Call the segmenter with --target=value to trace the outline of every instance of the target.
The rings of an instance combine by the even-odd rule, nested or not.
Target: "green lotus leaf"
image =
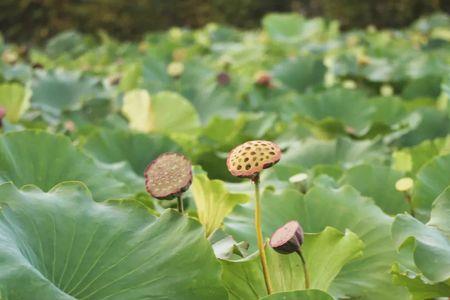
[[[142,176],[147,165],[159,155],[165,152],[179,152],[180,148],[173,140],[163,135],[155,133],[151,134],[134,133],[123,130],[112,130],[104,129],[94,133],[88,137],[83,147],[85,151],[92,155],[97,159],[106,163],[114,163],[124,161],[128,162],[138,176]]]
[[[38,72],[37,77],[32,84],[32,88],[33,94],[31,100],[32,107],[36,107],[56,115],[66,110],[75,110],[81,108],[84,102],[102,96],[104,91],[99,87],[99,79],[88,77],[84,77],[79,73],[71,73],[59,70],[58,71],[46,72]]]
[[[415,146],[407,148],[404,148],[393,153],[394,165],[393,167],[398,170],[410,171],[415,175],[423,165],[431,160],[435,157],[439,155],[443,155],[450,154],[450,137],[440,138],[442,139],[427,140]]]
[[[145,298],[196,299],[226,299],[226,292],[220,282],[220,266],[216,259],[199,223],[168,209],[158,219],[148,213],[145,208],[133,201],[95,203],[85,185],[75,182],[65,182],[53,188],[48,194],[29,186],[24,190],[18,190],[11,184],[0,184],[0,289],[2,297],[9,299],[141,299]]]
[[[266,30],[271,39],[275,41],[284,42],[294,42],[300,40],[300,35],[302,31],[302,25],[304,21],[302,17],[298,14],[279,14],[273,13],[264,17],[263,21],[262,21],[264,29]]]
[[[450,281],[446,282],[441,282],[433,284],[424,282],[420,276],[416,274],[412,273],[408,270],[402,270],[398,264],[394,264],[392,271],[393,276],[393,280],[395,284],[400,285],[407,287],[412,295],[412,299],[415,300],[430,299],[434,298],[443,297],[450,295]]]
[[[398,247],[402,246],[406,241],[414,240],[416,245],[412,248],[414,264],[431,283],[435,283],[450,280],[450,221],[449,217],[450,213],[450,188],[447,188],[433,203],[430,220],[425,224],[408,215],[398,215],[392,225],[392,236]]]
[[[264,17],[262,22],[264,30],[266,31],[271,40],[279,43],[284,46],[288,45],[309,39],[313,39],[323,35],[326,28],[324,20],[317,18],[306,20],[301,15],[293,13],[290,14],[286,13],[270,13]]]
[[[419,78],[415,79],[408,82],[402,91],[402,96],[407,99],[422,98],[430,98],[434,99],[438,97],[441,91],[441,78],[438,76],[426,76]]]
[[[133,90],[126,93],[124,97],[124,102],[122,111],[130,122],[130,128],[143,132],[173,133],[190,134],[196,134],[200,125],[199,117],[195,109],[190,102],[178,94],[173,92],[160,92],[151,97],[146,90]]]
[[[416,210],[417,215],[421,220],[426,221],[429,216],[433,201],[450,185],[450,154],[438,156],[427,163],[420,169],[416,176],[416,183],[412,200]]]
[[[388,214],[395,214],[404,212],[409,210],[409,207],[403,195],[395,189],[395,184],[399,179],[403,177],[402,173],[391,169],[385,166],[378,166],[365,164],[363,165],[356,166],[346,171],[341,181],[342,184],[348,184],[360,191],[362,195],[372,198],[381,209]]]
[[[344,89],[332,89],[321,93],[308,96],[300,96],[295,103],[296,109],[301,116],[317,122],[328,120],[334,120],[340,122],[344,127],[351,128],[355,134],[359,134],[364,133],[371,124],[371,116],[375,113],[376,109],[374,105],[369,105],[370,102],[365,101],[365,96],[363,92]]]
[[[269,296],[267,296],[260,299],[262,300],[332,300],[333,298],[328,294],[320,290],[317,290],[312,289],[308,290],[296,291],[275,293]]]
[[[365,246],[362,257],[351,262],[344,267],[332,283],[328,292],[335,297],[360,297],[364,299],[408,299],[407,291],[401,287],[393,286],[389,271],[396,258],[396,251],[390,235],[391,218],[383,213],[371,200],[364,198],[354,189],[348,186],[337,189],[315,186],[304,196],[299,192],[289,189],[280,194],[276,194],[266,190],[262,196],[263,232],[265,237],[271,236],[272,232],[290,220],[298,220],[305,232],[316,233],[321,231],[329,225],[341,231],[348,229],[353,232],[364,242]],[[252,220],[253,209],[251,205],[240,205],[225,219],[225,230],[237,240],[245,240],[250,242],[251,248],[255,249],[256,242]]]
[[[386,158],[386,154],[387,150],[381,142],[376,140],[370,141],[354,141],[347,138],[339,138],[332,141],[327,141],[312,139],[308,139],[301,142],[296,142],[292,143],[287,151],[283,154],[283,158],[278,165],[298,165],[307,168],[311,168],[317,165],[339,165],[347,168],[362,163],[383,162]]]
[[[196,208],[199,220],[204,226],[206,236],[210,236],[215,230],[221,227],[224,219],[233,209],[238,204],[248,202],[249,198],[246,194],[235,194],[229,193],[226,189],[224,182],[217,180],[211,180],[204,174],[199,174],[194,176],[192,186],[192,191],[196,206]]]
[[[299,57],[295,59],[289,59],[276,66],[273,71],[275,77],[279,80],[286,86],[299,92],[303,92],[306,90],[322,85],[326,69],[321,60],[310,57]]]
[[[217,84],[217,72],[200,60],[194,60],[185,64],[185,70],[183,74],[176,84],[179,84],[181,94],[192,103],[198,113],[202,123],[207,123],[215,116],[219,116],[227,118],[234,118],[238,112],[239,104],[235,98],[236,88],[231,82],[229,86],[224,87]]]
[[[101,201],[110,198],[116,198],[128,196],[136,191],[131,190],[122,182],[116,179],[124,174],[111,174],[113,170],[107,168],[103,168],[91,158],[76,148],[67,137],[39,131],[23,131],[5,134],[0,137],[0,183],[10,181],[19,187],[29,184],[35,185],[45,191],[49,190],[55,185],[64,181],[82,181],[89,187],[96,201]]]
[[[306,234],[304,242],[302,246],[302,251],[305,258],[311,282],[311,288],[326,291],[335,277],[346,263],[361,256],[364,245],[362,241],[353,233],[349,231],[343,233],[331,227],[327,227],[321,233],[313,234]],[[243,259],[232,261],[226,260],[222,261],[223,269],[223,281],[231,296],[231,299],[258,299],[266,294],[266,290],[262,273],[261,264],[258,252],[256,252],[252,255]],[[266,248],[268,265],[274,292],[278,292],[305,289],[304,282],[304,275],[300,258],[295,253],[292,255],[283,255],[279,254],[267,246]]]
[[[450,126],[449,117],[447,113],[436,109],[432,107],[425,106],[422,104],[420,108],[415,111],[419,118],[419,122],[414,129],[408,132],[408,133],[401,137],[400,141],[402,146],[413,146],[422,142],[428,139],[433,139],[443,137],[450,133]]]
[[[0,85],[0,107],[3,107],[6,111],[6,120],[13,123],[17,122],[25,111],[29,108],[30,104],[31,90],[18,83],[4,83]]]

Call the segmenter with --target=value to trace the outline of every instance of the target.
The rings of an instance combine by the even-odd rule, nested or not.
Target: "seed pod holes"
[[[149,164],[145,172],[146,186],[147,191],[155,198],[163,200],[168,200],[180,195],[190,187],[192,180],[192,167],[190,161],[183,155],[176,153],[164,153]]]

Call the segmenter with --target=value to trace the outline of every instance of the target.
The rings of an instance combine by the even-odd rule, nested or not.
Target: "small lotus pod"
[[[184,64],[180,62],[171,62],[167,67],[167,73],[172,77],[177,78],[181,76],[184,71]]]
[[[259,71],[255,76],[255,82],[257,85],[264,86],[269,88],[272,87],[272,78],[269,73],[268,73],[264,71]]]
[[[412,178],[409,177],[405,177],[398,180],[395,185],[396,190],[400,192],[405,192],[409,191],[413,188],[414,182]]]
[[[175,153],[164,153],[158,157],[148,165],[145,171],[146,187],[147,190],[154,198],[162,200],[168,200],[180,195],[188,189],[192,182],[192,166],[190,161],[186,157],[181,154]]]
[[[217,75],[216,79],[218,84],[222,86],[224,86],[229,85],[229,84],[231,80],[230,76],[225,72],[221,72]]]
[[[6,114],[6,110],[4,108],[0,106],[0,128],[2,127],[3,123],[2,121]]]
[[[277,163],[281,158],[281,149],[274,142],[258,140],[256,141],[249,141],[236,147],[228,154],[227,163],[228,169],[233,176],[241,177],[252,178],[259,174],[263,170]]]
[[[304,238],[303,229],[297,221],[290,221],[275,231],[272,235],[269,243],[272,248],[276,251],[281,254],[288,254],[300,251],[300,248],[303,243]]]

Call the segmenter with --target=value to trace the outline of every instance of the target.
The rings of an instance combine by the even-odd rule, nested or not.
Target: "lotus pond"
[[[0,41],[0,300],[107,299],[264,300],[299,299],[319,300],[342,299],[398,300],[450,298],[450,16],[438,14],[418,20],[408,28],[384,31],[373,27],[362,30],[340,31],[338,22],[304,18],[294,14],[271,14],[264,18],[260,30],[239,30],[215,24],[196,30],[173,28],[166,32],[148,34],[138,42],[120,42],[101,32],[93,36],[70,31],[55,36],[44,45],[31,47]]]

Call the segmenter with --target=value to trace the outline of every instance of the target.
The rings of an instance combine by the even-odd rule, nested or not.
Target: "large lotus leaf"
[[[222,226],[222,223],[224,219],[233,209],[237,204],[241,204],[247,202],[249,198],[246,194],[235,194],[229,193],[226,189],[224,182],[217,180],[211,180],[204,174],[198,174],[193,177],[192,191],[195,202],[199,220],[205,228],[205,232],[206,236],[210,236],[215,230]]]
[[[400,285],[407,287],[412,295],[412,299],[415,300],[430,299],[434,298],[443,297],[450,295],[450,281],[446,282],[441,282],[433,284],[428,282],[424,282],[420,276],[411,272],[410,270],[403,270],[403,268],[400,268],[398,264],[394,264],[392,271],[393,276],[393,280],[395,284]]]
[[[294,59],[289,59],[277,65],[273,70],[274,76],[286,86],[299,92],[303,92],[308,89],[322,85],[323,83],[326,68],[323,64],[322,60],[311,57],[299,57]]]
[[[144,132],[175,133],[192,134],[196,133],[200,125],[199,117],[195,109],[190,102],[178,94],[173,92],[160,92],[151,97],[146,90],[133,90],[126,93],[124,97],[124,102],[122,110],[130,122],[130,128]]]
[[[269,296],[267,296],[260,299],[262,300],[332,300],[333,298],[328,294],[320,290],[317,290],[312,289],[308,290],[296,291],[275,293]]]
[[[404,104],[400,98],[394,97],[377,97],[371,99],[367,102],[375,108],[375,111],[371,117],[372,122],[376,123],[385,124],[391,126],[396,124],[402,121],[408,115]]]
[[[441,78],[437,76],[427,76],[421,78],[415,79],[408,82],[402,91],[402,96],[407,99],[410,99],[426,97],[434,99],[438,97],[441,91],[440,84],[441,86]]]
[[[381,209],[388,214],[396,214],[408,211],[409,207],[402,194],[395,189],[395,184],[399,179],[403,177],[401,172],[396,171],[385,166],[365,165],[356,166],[346,171],[341,181],[341,183],[350,185],[359,190],[362,195],[372,198]]]
[[[174,211],[168,210],[158,219],[149,214],[145,208],[133,201],[98,203],[94,202],[85,186],[75,182],[67,182],[56,186],[48,194],[29,186],[24,190],[18,190],[11,184],[0,185],[0,281],[1,295],[7,299],[146,299],[226,299],[226,292],[220,282],[220,265],[216,260],[208,242],[204,237],[202,227],[197,222]]]
[[[284,42],[293,42],[297,41],[301,38],[302,26],[304,20],[300,15],[296,14],[273,14],[273,13],[264,17],[263,21],[262,21],[264,29],[266,30],[270,38],[275,41]]]
[[[32,75],[32,67],[27,64],[21,63],[17,63],[13,65],[5,65],[0,67],[1,69],[1,75],[5,81],[10,81],[27,82],[31,79]]]
[[[416,146],[402,149],[398,151],[394,152],[393,156],[394,160],[394,168],[405,171],[410,171],[415,175],[423,165],[431,160],[436,156],[450,154],[450,137],[445,138],[432,140],[427,140]]]
[[[375,113],[376,109],[375,106],[370,104],[370,102],[365,101],[365,95],[358,91],[343,89],[332,89],[319,94],[315,94],[310,96],[300,96],[298,100],[295,103],[296,109],[301,116],[317,122],[329,119],[338,121],[348,128],[350,128],[355,133],[360,133],[365,129],[371,125],[371,116]]]
[[[447,136],[450,132],[450,126],[449,117],[446,112],[440,111],[434,108],[430,107],[422,107],[415,111],[420,118],[420,122],[413,130],[402,136],[400,141],[402,146],[413,146],[420,143],[425,140],[437,138]]]
[[[86,77],[82,77],[79,73],[72,73],[58,70],[60,71],[48,72],[38,72],[37,77],[32,84],[32,90],[33,94],[31,100],[32,106],[40,108],[53,114],[59,114],[61,111],[79,109],[85,101],[104,96],[103,92],[98,85],[99,83],[98,79]]]
[[[321,35],[322,35],[325,28],[325,21],[319,18],[305,20],[300,14],[287,14],[271,13],[264,17],[263,22],[262,20],[264,30],[266,31],[271,40],[282,43],[284,47],[286,44],[293,43],[312,38],[316,38]]]
[[[299,165],[310,169],[316,165],[332,164],[331,165],[337,164],[344,167],[350,167],[362,163],[380,162],[384,161],[387,150],[380,141],[355,141],[345,138],[340,138],[330,141],[308,139],[301,142],[293,143],[283,155],[283,159],[278,163],[281,165]]]
[[[85,150],[99,160],[106,163],[114,163],[122,161],[127,161],[132,167],[135,173],[142,176],[147,165],[159,155],[165,152],[177,152],[181,149],[174,141],[167,137],[156,133],[151,134],[135,133],[123,130],[110,130],[104,129],[94,133],[88,137],[83,147]]]
[[[418,216],[421,220],[426,221],[430,213],[431,207],[433,202],[439,194],[441,194],[450,184],[450,154],[442,156],[438,156],[427,163],[420,169],[416,176],[416,181],[412,200]]]
[[[424,224],[409,215],[398,215],[392,225],[392,236],[398,247],[413,239],[416,245],[412,248],[414,263],[424,276],[433,283],[441,282],[450,280],[450,188],[448,188],[434,201],[431,213],[431,217],[428,223]]]
[[[17,122],[25,111],[29,108],[30,104],[31,90],[18,83],[4,83],[0,85],[0,107],[3,107],[6,111],[6,120],[13,123]]]
[[[64,55],[70,54],[76,56],[83,52],[87,50],[85,45],[83,41],[83,36],[79,32],[71,31],[65,31],[53,37],[47,42],[46,47],[46,52],[50,57],[55,58],[59,56]]]
[[[348,186],[336,189],[315,186],[304,197],[298,191],[288,190],[279,195],[267,191],[263,194],[262,203],[264,236],[268,237],[276,229],[290,220],[298,220],[306,232],[321,232],[326,226],[331,226],[343,231],[348,229],[355,233],[366,245],[362,257],[346,265],[333,282],[329,291],[334,297],[360,297],[364,299],[403,299],[407,297],[405,289],[393,285],[389,273],[390,268],[396,257],[396,253],[390,234],[390,227],[392,219],[383,213],[371,200],[364,198],[354,189]],[[249,205],[236,206],[232,214],[225,220],[226,231],[231,234],[237,240],[246,240],[251,242],[251,246],[256,247],[253,223],[253,208]]]
[[[302,248],[310,278],[310,288],[326,291],[333,280],[345,264],[361,255],[364,245],[355,234],[349,231],[343,233],[331,227],[327,227],[319,234],[307,234]],[[243,259],[231,261],[227,260],[222,261],[223,269],[223,281],[232,299],[258,299],[263,296],[267,295],[263,277],[259,253],[255,252],[254,254]],[[279,254],[267,246],[266,249],[269,272],[271,276],[273,292],[279,292],[305,289],[304,275],[300,258],[296,253],[289,255],[283,255]]]
[[[232,77],[230,83],[226,86],[220,86],[217,82],[217,72],[209,69],[203,62],[196,60],[185,64],[185,70],[177,83],[180,87],[180,92],[187,100],[188,98],[198,112],[199,116],[203,123],[210,121],[215,116],[220,116],[228,118],[234,117],[238,112],[238,104],[235,98],[236,88]]]
[[[59,135],[53,135],[49,133],[37,131],[24,131],[20,132],[13,132],[0,136],[0,182],[12,181],[18,187],[29,184],[33,184],[46,191],[50,189],[55,185],[63,181],[82,181],[88,186],[93,194],[95,200],[100,201],[110,198],[117,198],[130,195],[127,186],[123,183],[115,179],[110,170],[101,167],[92,159],[76,148],[67,137]]]

